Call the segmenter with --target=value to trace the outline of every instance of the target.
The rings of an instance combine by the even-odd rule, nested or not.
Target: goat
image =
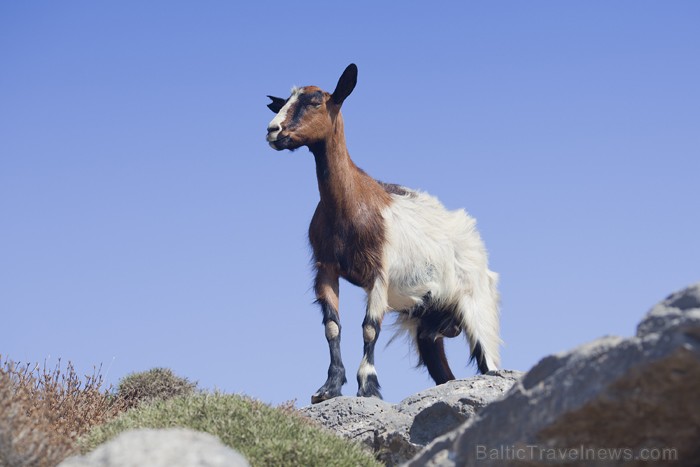
[[[463,330],[470,344],[471,361],[475,361],[481,374],[496,369],[499,364],[499,317],[497,284],[498,275],[488,269],[487,254],[473,219],[463,210],[449,211],[435,198],[426,193],[375,180],[354,164],[346,147],[341,106],[355,88],[358,69],[351,63],[342,74],[332,95],[315,86],[294,87],[288,99],[268,96],[272,101],[268,106],[276,115],[267,127],[267,141],[274,150],[293,150],[306,145],[314,156],[320,199],[309,228],[309,239],[313,252],[315,274],[314,291],[322,312],[326,338],[330,349],[330,364],[326,381],[312,397],[313,404],[341,395],[341,386],[347,382],[340,350],[339,277],[366,290],[367,302],[363,328],[364,354],[357,374],[358,396],[382,398],[374,362],[374,349],[385,313],[389,310],[400,312],[396,322],[412,339],[419,356],[419,364],[425,365],[437,385],[455,379],[445,355],[443,337],[457,337]]]

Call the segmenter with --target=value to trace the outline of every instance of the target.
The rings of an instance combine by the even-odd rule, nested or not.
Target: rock
[[[411,443],[420,446],[425,445],[437,437],[457,427],[473,416],[477,411],[491,402],[499,398],[522,376],[521,372],[509,370],[500,370],[466,379],[451,381],[445,384],[433,387],[409,397],[396,406],[398,412],[408,415],[413,419],[409,429],[409,439]]]
[[[340,397],[300,409],[303,414],[339,435],[362,443],[371,449],[380,461],[388,465],[397,465],[410,459],[424,446],[435,438],[459,426],[490,402],[498,398],[512,386],[522,373],[513,371],[502,370],[462,380],[453,381],[426,390],[412,396],[395,405],[374,398]]]
[[[240,454],[224,445],[215,437],[209,434],[186,429],[175,428],[158,430],[154,429],[139,429],[125,432],[86,455],[73,457],[62,462],[58,467],[134,467],[138,466],[161,467],[249,467],[248,463]]]
[[[673,325],[689,313],[693,313],[693,310],[700,310],[700,282],[681,291],[674,293],[653,308],[639,324],[637,328],[637,336],[639,337],[660,331],[664,328]]]
[[[408,442],[407,428],[411,422],[410,417],[397,411],[394,405],[376,398],[344,397],[327,400],[321,403],[300,409],[301,413],[340,436],[363,444],[371,449],[386,463],[393,465],[411,458],[419,449]]]
[[[564,353],[546,357],[517,382],[505,397],[490,404],[457,429],[435,440],[409,462],[407,466],[540,465],[564,464],[593,465],[700,465],[700,301],[700,283],[671,296],[651,310],[639,325],[636,336],[628,339],[606,337]]]

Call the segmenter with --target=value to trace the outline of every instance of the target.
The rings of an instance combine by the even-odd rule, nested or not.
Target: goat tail
[[[458,317],[470,345],[470,363],[475,362],[481,374],[498,369],[500,363],[499,348],[502,343],[499,334],[499,296],[497,291],[498,275],[491,271],[487,270],[486,283],[475,284],[470,293],[464,294],[461,298],[457,309]]]

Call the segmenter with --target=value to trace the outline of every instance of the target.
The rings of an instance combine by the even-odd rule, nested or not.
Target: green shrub
[[[154,368],[144,372],[133,373],[121,379],[118,386],[117,395],[128,404],[129,407],[135,407],[142,403],[157,400],[164,400],[175,397],[193,394],[197,384],[189,381],[188,379],[177,376],[169,369],[165,368]]]
[[[142,405],[125,413],[104,425],[97,427],[81,441],[85,450],[90,450],[124,431],[139,428],[161,428],[184,427],[209,433],[218,437],[225,444],[241,452],[253,466],[381,466],[378,462],[358,445],[338,437],[327,431],[312,424],[290,407],[275,408],[243,396],[219,394],[196,394]]]

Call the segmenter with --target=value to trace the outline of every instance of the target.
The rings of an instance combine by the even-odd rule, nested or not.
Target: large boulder
[[[125,432],[86,455],[69,458],[61,463],[58,467],[133,467],[138,466],[161,467],[249,467],[249,463],[239,453],[224,445],[215,437],[209,434],[181,428],[171,429],[139,429]]]
[[[349,439],[361,442],[373,451],[379,460],[388,465],[396,465],[408,460],[433,439],[458,427],[489,403],[498,398],[512,386],[523,373],[512,371],[502,370],[462,380],[457,380],[422,391],[394,405],[375,398],[339,397],[300,409],[303,414],[339,435]]]
[[[564,353],[546,357],[517,382],[505,397],[489,405],[456,430],[435,440],[406,465],[411,466],[536,465],[568,464],[589,465],[700,465],[700,316],[700,283],[671,296],[651,310],[639,325],[636,336],[628,339],[606,337]]]

